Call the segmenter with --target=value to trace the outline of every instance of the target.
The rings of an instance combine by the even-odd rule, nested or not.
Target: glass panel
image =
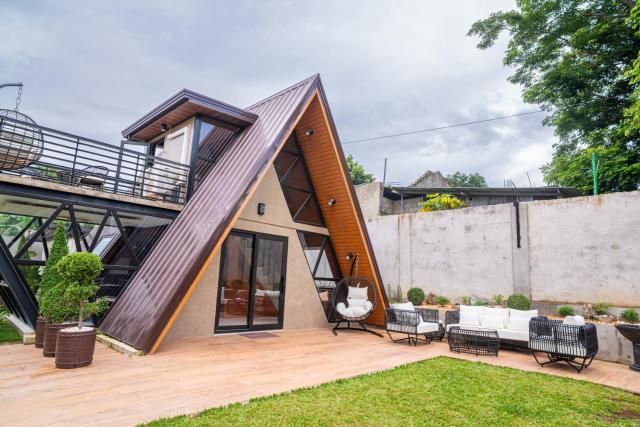
[[[304,223],[321,226],[324,226],[322,215],[318,205],[315,197],[311,197],[302,210],[298,214],[294,220]]]
[[[302,161],[299,161],[293,168],[286,177],[283,184],[293,186],[301,189],[308,190],[310,193],[313,189],[311,182],[304,164]]]
[[[308,198],[310,193],[287,187],[283,187],[283,191],[285,196],[286,201],[292,216],[297,213]]]
[[[252,256],[254,240],[253,236],[238,234],[230,234],[225,242],[220,285],[220,297],[218,313],[218,326],[223,327],[239,326],[248,327],[248,298],[250,291]]]
[[[304,253],[307,259],[311,272],[313,273],[321,248],[326,236],[318,234],[299,231],[298,233]]]
[[[274,162],[274,166],[276,170],[278,176],[281,177],[286,173],[296,160],[298,157],[295,155],[285,151],[282,151],[278,156]]]
[[[255,287],[253,313],[253,325],[277,324],[280,305],[280,296],[282,288],[284,243],[278,240],[258,239],[256,259]]]

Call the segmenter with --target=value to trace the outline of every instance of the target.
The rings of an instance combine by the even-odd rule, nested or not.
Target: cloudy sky
[[[123,1],[22,1],[0,0],[0,82],[21,80],[25,84],[22,109],[40,124],[118,144],[121,130],[181,88],[188,88],[243,108],[316,72],[321,74],[341,139],[347,141],[537,110],[537,106],[521,103],[520,88],[505,81],[511,71],[501,66],[505,40],[489,51],[480,51],[466,34],[471,24],[495,11],[513,8],[513,2],[504,0],[420,1],[168,1],[127,2]],[[384,158],[388,158],[388,181],[409,184],[425,170],[480,172],[493,186],[501,186],[506,178],[521,186],[528,185],[527,171],[535,185],[542,185],[539,167],[550,159],[555,138],[552,130],[541,126],[542,113],[490,123],[343,146],[381,180]],[[0,106],[13,106],[15,90],[0,90]]]

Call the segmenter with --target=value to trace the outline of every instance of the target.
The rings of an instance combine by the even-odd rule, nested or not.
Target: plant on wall
[[[461,297],[462,305],[471,305],[471,297],[469,296],[463,296]]]
[[[478,300],[473,303],[474,306],[487,306],[489,305],[486,301],[482,300]]]
[[[530,302],[528,298],[521,294],[516,293],[511,295],[507,300],[507,304],[508,308],[520,310],[529,310]]]
[[[608,309],[612,307],[612,305],[608,303],[602,302],[597,302],[593,304],[593,309],[596,315],[605,315],[608,313]]]
[[[504,296],[500,294],[499,294],[492,296],[492,300],[496,303],[495,304],[499,306],[503,305],[504,301]]]
[[[429,194],[425,196],[429,199],[422,203],[419,212],[428,212],[440,210],[446,210],[455,209],[459,208],[464,207],[464,203],[459,199],[457,197],[450,194],[442,193],[438,193],[434,194]]]
[[[640,315],[636,310],[629,308],[624,310],[620,313],[620,318],[626,322],[631,323],[636,323],[640,322]]]
[[[440,306],[444,306],[448,304],[449,304],[450,300],[445,296],[437,296],[436,299],[436,304]]]
[[[425,294],[423,290],[420,288],[410,288],[407,293],[407,298],[412,304],[416,306],[420,305],[424,302],[425,298]]]
[[[557,310],[558,314],[563,317],[570,316],[572,316],[576,314],[576,312],[574,308],[570,306],[559,306]]]

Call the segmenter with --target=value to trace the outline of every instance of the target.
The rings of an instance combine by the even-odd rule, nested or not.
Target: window
[[[294,221],[302,223],[324,227],[325,225],[322,215],[305,162],[296,137],[292,135],[285,145],[275,161],[274,164],[288,207]]]
[[[333,321],[334,319],[330,318],[332,309],[333,293],[337,282],[341,280],[342,276],[329,236],[303,231],[298,231],[298,235],[321,301],[324,310],[328,320]]]
[[[200,124],[200,129],[198,145],[198,153],[195,168],[195,190],[211,171],[218,160],[230,145],[233,141],[238,129],[225,124],[214,122],[203,118]]]

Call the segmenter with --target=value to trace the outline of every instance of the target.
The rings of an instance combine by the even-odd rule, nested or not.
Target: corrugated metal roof
[[[284,143],[294,124],[294,120],[319,84],[319,76],[315,75],[245,109],[259,116],[255,123],[238,133],[235,142],[231,145],[201,184],[199,189],[148,256],[146,261],[105,318],[100,327],[107,334],[147,352],[151,351],[167,323],[188,291],[206,261],[242,204],[256,184],[257,178],[267,166],[280,144]]]

